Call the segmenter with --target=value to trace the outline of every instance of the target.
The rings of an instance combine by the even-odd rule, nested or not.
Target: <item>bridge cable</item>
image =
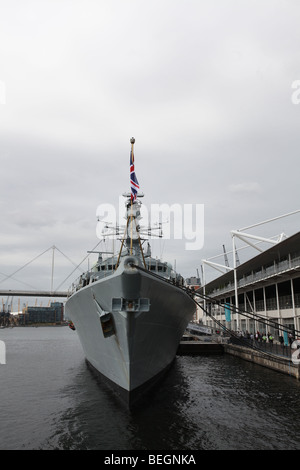
[[[15,275],[15,274],[23,269],[37,259],[48,251],[54,247],[52,246],[51,246],[40,254],[35,257],[30,261],[24,264],[23,266],[19,268],[11,274],[6,276],[5,278],[0,281],[0,283],[1,283]]]
[[[84,272],[84,270],[80,268],[80,270],[79,268],[79,267],[81,263],[78,265],[74,262],[66,255],[57,247],[55,245],[54,248],[66,258],[69,262],[75,266],[75,268],[81,271],[83,274]]]
[[[75,268],[60,284],[57,288],[56,291],[60,290],[59,289],[67,280],[79,267],[89,256],[90,254],[88,251],[88,253],[82,260]],[[91,251],[94,251],[99,245],[103,240],[101,239],[95,246]]]
[[[31,288],[35,289],[35,287],[30,284],[27,283],[23,281],[17,279],[13,277],[10,278],[15,281],[25,285]],[[7,274],[0,272],[1,275],[4,276],[8,276]],[[3,279],[4,282],[7,279]]]

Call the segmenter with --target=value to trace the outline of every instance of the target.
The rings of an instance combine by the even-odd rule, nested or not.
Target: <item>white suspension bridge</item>
[[[45,289],[28,289],[24,290],[18,289],[0,288],[0,296],[38,297],[48,297],[67,298],[69,294],[67,290],[60,290],[67,280],[78,270],[82,273],[84,272],[80,267],[82,264],[98,246],[105,239],[101,239],[92,250],[87,252],[87,254],[79,264],[75,263],[58,248],[54,245],[50,247],[29,261],[9,275],[0,272],[3,277],[0,281],[0,285],[9,279],[17,281],[14,276],[29,265],[46,253],[52,250],[51,282],[51,286],[49,290]],[[300,209],[258,223],[239,230],[232,230],[231,233],[233,244],[234,267],[230,269],[228,261],[227,254],[223,245],[225,260],[225,266],[211,260],[222,255],[215,256],[208,259],[202,260],[203,265],[201,266],[203,273],[202,273],[204,286],[206,282],[203,268],[204,264],[212,267],[223,273],[230,270],[236,271],[239,261],[235,244],[235,238],[238,238],[246,242],[246,246],[249,245],[260,251],[264,251],[257,246],[259,242],[266,242],[275,244],[282,240],[283,234],[278,238],[273,239],[256,236],[243,232],[245,230],[277,220],[286,217],[299,213]],[[73,271],[64,279],[55,290],[53,286],[54,276],[54,267],[55,251],[57,251],[67,259],[74,267]],[[254,239],[256,243],[248,241]]]
[[[0,273],[3,277],[0,281],[0,284],[10,279],[10,280],[20,282],[27,285],[29,285],[22,281],[18,281],[14,276],[39,258],[46,253],[52,250],[51,280],[51,284],[50,289],[35,289],[33,288],[19,289],[0,288],[0,297],[10,296],[25,297],[43,297],[68,298],[68,290],[62,290],[61,288],[69,278],[73,275],[76,270],[79,270],[83,274],[83,270],[79,267],[87,258],[89,254],[77,265],[68,257],[57,247],[54,245],[45,250],[41,253],[10,274],[8,275],[1,272]],[[53,285],[54,279],[54,271],[55,251],[59,252],[62,255],[75,267],[69,275],[62,281],[58,287],[54,289]],[[98,246],[99,242],[95,248]]]

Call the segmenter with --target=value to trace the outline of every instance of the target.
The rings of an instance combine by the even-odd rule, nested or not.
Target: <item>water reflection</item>
[[[294,430],[300,424],[299,382],[291,378],[229,356],[218,357],[178,357],[170,371],[162,381],[137,407],[129,411],[102,381],[98,380],[83,363],[75,377],[71,388],[64,389],[63,393],[72,396],[73,406],[64,413],[57,424],[56,437],[56,448],[120,450],[185,450],[258,449],[300,449],[300,442]],[[55,439],[49,441],[48,445],[53,446]]]
[[[135,408],[129,410],[102,380],[101,380],[83,363],[77,373],[73,378],[73,383],[61,390],[62,395],[71,397],[72,406],[56,420],[54,432],[45,444],[46,447],[61,449],[73,448],[82,449],[126,450],[161,449],[179,449],[178,442],[182,443],[184,449],[188,444],[184,437],[183,429],[188,428],[188,423],[184,423],[184,417],[181,413],[179,403],[188,400],[188,384],[179,364],[176,361],[165,378],[146,395]]]

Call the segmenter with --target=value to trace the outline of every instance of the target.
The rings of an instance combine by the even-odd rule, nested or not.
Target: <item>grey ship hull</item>
[[[136,258],[126,257],[115,273],[90,284],[74,293],[66,302],[66,312],[68,317],[72,319],[75,326],[87,360],[96,370],[117,387],[121,395],[131,402],[141,389],[148,385],[161,375],[171,364],[175,357],[178,345],[188,323],[192,319],[195,309],[195,304],[188,294],[179,288],[130,265],[129,261],[134,260],[136,264],[142,262]]]

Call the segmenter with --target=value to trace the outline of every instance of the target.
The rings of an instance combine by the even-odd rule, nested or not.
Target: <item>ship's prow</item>
[[[173,365],[176,358],[174,358],[170,364],[166,368],[161,371],[155,376],[151,378],[146,382],[138,387],[132,390],[126,390],[118,385],[114,382],[109,379],[98,370],[86,359],[87,366],[95,378],[95,379],[99,381],[99,385],[106,387],[107,391],[112,393],[116,398],[119,401],[128,409],[132,409],[140,405],[146,401],[148,401],[148,397],[150,398],[156,390],[161,384],[170,369]]]
[[[141,265],[141,261],[132,255],[123,259],[114,273],[95,282],[90,283],[73,294],[66,303],[66,310],[68,315],[73,321],[87,359],[92,366],[111,381],[130,395],[140,387],[153,379],[170,365],[175,357],[178,345],[188,323],[191,319],[195,309],[195,304],[189,295],[177,286],[147,272]]]

